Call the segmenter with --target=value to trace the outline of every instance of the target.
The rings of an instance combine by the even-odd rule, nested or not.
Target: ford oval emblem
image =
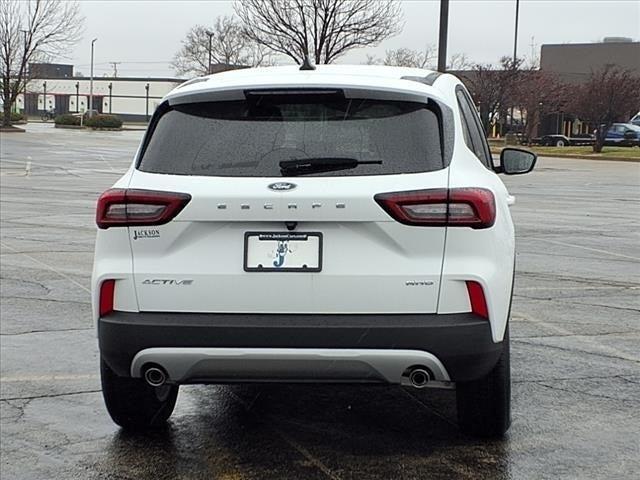
[[[288,182],[277,182],[269,185],[268,184],[268,188],[274,191],[289,191],[294,189],[298,186],[296,184]]]

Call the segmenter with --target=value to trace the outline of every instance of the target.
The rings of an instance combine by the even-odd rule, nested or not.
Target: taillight
[[[131,189],[109,189],[99,197],[97,205],[96,222],[99,228],[104,229],[115,226],[161,225],[170,221],[184,208],[191,198],[189,194],[181,193]]]
[[[113,311],[114,301],[114,294],[115,280],[109,279],[102,282],[100,287],[99,312],[101,317],[105,316],[109,314]]]
[[[488,319],[488,310],[484,293],[483,289],[480,283],[473,281],[467,281],[466,284],[470,302],[471,308],[473,313]]]
[[[476,229],[490,228],[494,223],[496,214],[495,200],[492,191],[481,188],[455,188],[453,189],[435,189],[385,193],[375,195],[374,199],[391,217],[403,224],[418,226],[453,226],[470,227]]]

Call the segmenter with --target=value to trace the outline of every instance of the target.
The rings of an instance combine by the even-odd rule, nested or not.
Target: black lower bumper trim
[[[143,349],[157,347],[294,348],[391,349],[404,349],[425,351],[434,354],[444,365],[453,381],[467,381],[486,375],[496,363],[502,351],[502,343],[493,343],[489,321],[472,313],[450,314],[411,314],[349,315],[335,314],[327,315],[305,314],[233,314],[129,312],[115,312],[98,320],[98,328],[100,351],[107,364],[119,375],[128,376],[133,357]]]

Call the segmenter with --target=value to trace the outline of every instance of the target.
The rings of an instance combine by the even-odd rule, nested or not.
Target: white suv
[[[456,388],[459,424],[466,433],[501,436],[510,425],[510,389],[508,324],[514,272],[514,230],[508,206],[513,200],[496,173],[526,173],[534,167],[535,155],[518,149],[503,149],[500,165],[495,166],[473,102],[462,83],[452,75],[408,68],[349,66],[251,68],[191,80],[168,94],[154,114],[131,168],[97,203],[98,230],[93,277],[93,309],[98,331],[104,399],[113,421],[126,428],[150,427],[165,422],[173,410],[180,384],[266,382],[375,383]]]

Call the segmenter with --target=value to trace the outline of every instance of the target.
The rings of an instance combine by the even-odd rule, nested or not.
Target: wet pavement
[[[534,174],[504,178],[517,202],[512,211],[517,227],[517,276],[512,318],[513,424],[504,441],[479,441],[461,435],[456,428],[454,392],[431,390],[412,392],[401,388],[332,386],[183,386],[170,425],[164,430],[143,435],[124,434],[110,421],[102,402],[98,374],[98,353],[90,314],[89,289],[94,234],[93,211],[96,197],[128,167],[142,132],[83,132],[53,129],[51,125],[29,125],[26,134],[2,134],[0,171],[1,253],[0,391],[1,475],[2,479],[418,479],[636,479],[640,471],[640,163],[542,159]]]

